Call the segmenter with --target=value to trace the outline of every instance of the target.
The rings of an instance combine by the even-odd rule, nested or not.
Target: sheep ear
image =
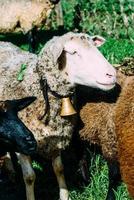
[[[51,46],[50,51],[53,52],[53,60],[55,64],[58,62],[58,58],[59,58],[63,51],[63,45],[57,38],[57,42],[55,43],[53,43],[55,44]]]
[[[104,44],[106,40],[102,37],[97,35],[93,36],[90,38],[92,39],[95,46],[98,47]]]
[[[13,109],[17,112],[23,109],[28,106],[34,101],[36,100],[36,97],[32,96],[33,97],[27,97],[20,99],[14,100],[10,100],[6,101],[8,104],[11,110],[12,109]]]
[[[75,50],[74,49],[74,44],[71,42],[66,42],[64,45],[64,51],[69,53],[70,54],[74,54]]]

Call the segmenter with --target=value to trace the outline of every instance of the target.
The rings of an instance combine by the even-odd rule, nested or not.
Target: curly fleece
[[[115,121],[116,131],[118,142],[118,156],[120,164],[120,167],[122,178],[127,185],[128,189],[129,192],[132,197],[134,197],[134,76],[127,78],[121,94],[116,105],[115,112]]]
[[[61,100],[54,96],[49,92],[48,94],[50,106],[50,112],[48,117],[47,115],[41,120],[38,119],[43,115],[45,108],[45,104],[42,92],[40,88],[40,77],[46,78],[51,89],[56,92],[60,95],[66,96],[72,94],[74,90],[67,80],[67,77],[61,77],[57,59],[62,55],[63,49],[63,44],[72,37],[80,37],[83,35],[87,38],[87,34],[79,34],[69,33],[59,37],[55,37],[47,43],[38,56],[21,50],[13,44],[6,42],[0,42],[0,61],[1,65],[0,70],[0,99],[4,100],[9,99],[16,99],[24,97],[33,95],[37,97],[37,100],[27,108],[25,110],[21,111],[19,115],[25,124],[33,133],[38,143],[38,151],[41,155],[49,158],[60,150],[64,149],[69,143],[71,139],[75,122],[75,117],[66,117],[64,118],[60,116]],[[27,67],[25,72],[24,79],[22,82],[17,81],[17,75],[20,70],[22,64],[26,64]],[[47,126],[46,123],[46,117],[47,119]]]
[[[132,69],[129,74],[132,76],[127,76],[117,70],[117,81],[120,87],[121,91],[115,90],[108,93],[90,91],[85,95],[84,99],[80,98],[79,104],[81,104],[80,113],[82,124],[80,127],[80,137],[84,140],[88,141],[90,143],[94,143],[100,146],[102,150],[104,157],[108,160],[118,160],[120,164],[120,169],[123,181],[127,184],[128,190],[131,196],[134,197],[134,77],[132,71],[133,70],[134,58],[130,58],[132,59],[127,59],[127,65],[130,64]],[[122,62],[121,67],[125,68],[125,72],[127,70],[126,65],[126,59],[124,65]],[[123,70],[119,68],[121,71]]]
[[[117,158],[117,139],[115,131],[114,116],[114,110],[118,96],[120,91],[120,87],[117,85],[112,92],[104,92],[96,90],[92,91],[92,90],[87,93],[88,90],[86,88],[86,92],[83,106],[80,110],[80,117],[83,125],[80,129],[79,133],[82,140],[85,140],[90,142],[91,143],[99,145],[101,147],[104,157],[109,160],[113,159],[116,160]],[[126,78],[122,73],[118,71],[117,74],[117,82],[123,86],[124,82]],[[82,103],[82,97],[78,97],[80,98],[79,105]],[[83,94],[80,95],[84,96]]]

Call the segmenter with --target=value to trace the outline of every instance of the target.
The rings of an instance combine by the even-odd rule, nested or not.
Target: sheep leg
[[[36,38],[35,34],[36,36],[35,31],[36,33],[35,29],[30,30],[27,34],[28,41],[29,47],[29,52],[34,53],[35,53],[36,43]]]
[[[0,154],[0,184],[1,182],[5,182],[4,176],[3,176],[3,171],[2,168],[4,168],[5,171],[5,166],[6,166],[6,171],[9,171],[7,169],[10,169],[7,167],[8,164],[7,164],[8,162],[6,162],[7,161],[7,156],[5,152],[2,153],[2,154]],[[11,169],[10,173],[13,170],[13,168]],[[6,163],[7,165],[4,164]],[[1,152],[0,152],[1,153]]]
[[[75,154],[76,160],[77,158],[78,168],[77,173],[79,178],[78,179],[79,185],[86,186],[87,186],[88,183],[89,185],[90,176],[89,174],[88,161],[86,161],[91,159],[89,157],[87,160],[87,151],[88,147],[86,142],[81,140],[79,134],[74,134],[72,138],[72,146]]]
[[[114,190],[116,191],[118,186],[119,186],[121,181],[121,177],[119,167],[119,163],[118,165],[117,161],[110,161],[109,163],[108,161],[109,175],[109,184],[108,191],[107,195],[106,200],[113,200],[117,199],[115,197]]]
[[[28,156],[21,154],[17,154],[18,158],[19,159],[22,170],[24,180],[26,188],[26,194],[27,200],[35,200],[34,191],[34,190],[35,174],[31,164],[31,158]]]
[[[9,179],[13,184],[15,182],[16,176],[15,170],[12,162],[11,157],[9,153],[8,153],[4,156],[4,160],[3,167],[4,171],[8,174]]]
[[[55,174],[59,185],[60,191],[60,200],[72,200],[69,198],[69,194],[65,181],[64,173],[63,164],[61,159],[61,155],[59,155],[57,156],[52,159],[52,163]]]

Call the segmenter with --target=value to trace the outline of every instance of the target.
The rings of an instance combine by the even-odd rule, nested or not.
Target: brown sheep
[[[122,178],[127,185],[128,189],[129,192],[132,197],[134,197],[134,154],[133,156],[134,150],[134,76],[130,77],[128,77],[125,82],[123,89],[116,105],[115,112],[115,128],[117,136],[118,144],[118,157],[120,165],[120,169],[122,177]]]
[[[100,92],[87,89],[85,90],[83,86],[82,86],[80,95],[78,94],[79,97],[78,104],[80,107],[80,119],[82,123],[79,128],[79,132],[81,140],[87,141],[91,144],[97,144],[101,149],[103,155],[106,159],[108,163],[109,171],[109,188],[108,192],[107,199],[115,199],[113,191],[113,187],[115,190],[120,179],[120,175],[119,171],[118,160],[121,165],[121,173],[124,181],[128,184],[128,188],[130,192],[130,194],[134,195],[134,191],[132,194],[134,184],[134,180],[132,179],[132,170],[128,172],[129,167],[124,161],[128,160],[127,164],[131,163],[130,167],[131,169],[133,159],[132,152],[129,148],[132,142],[132,135],[130,136],[131,138],[129,145],[125,142],[128,141],[128,134],[132,134],[134,130],[133,120],[132,115],[134,105],[133,94],[134,87],[132,83],[134,82],[134,77],[128,77],[119,71],[118,70],[117,77],[117,86],[111,92],[107,93]],[[118,140],[119,142],[119,161],[118,159]],[[124,151],[123,151],[126,147],[126,155]],[[129,185],[129,179],[131,177],[131,181]],[[125,100],[129,98],[129,102]],[[129,123],[124,124],[129,120]],[[124,115],[120,115],[123,112]],[[130,172],[131,176],[128,176]],[[120,97],[118,101],[118,96]],[[123,91],[120,90],[123,88]],[[85,98],[81,97],[85,96]],[[121,113],[120,109],[122,109]],[[85,95],[82,94],[85,93]],[[127,160],[126,158],[127,154]]]

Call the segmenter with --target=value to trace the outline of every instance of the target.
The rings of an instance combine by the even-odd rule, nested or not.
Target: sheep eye
[[[69,54],[74,55],[79,53],[76,51],[68,51]]]
[[[77,51],[75,51],[72,53],[73,55],[77,53]]]
[[[71,53],[71,55],[75,55],[79,57],[80,57],[82,56],[78,53],[80,52],[75,51]]]

